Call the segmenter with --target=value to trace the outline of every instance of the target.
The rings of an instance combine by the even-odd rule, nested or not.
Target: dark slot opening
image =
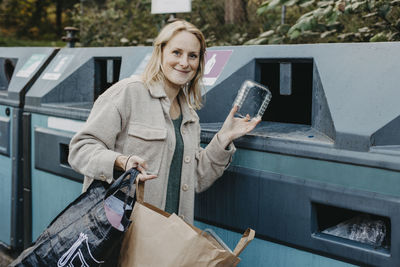
[[[70,166],[68,162],[69,149],[69,145],[67,144],[60,143],[59,145],[60,147],[59,152],[60,150],[60,163],[61,165]]]
[[[8,82],[10,81],[13,74],[15,68],[15,64],[12,60],[8,59],[6,59],[4,65],[5,75]]]
[[[105,91],[111,86],[119,80],[121,64],[121,58],[103,58],[99,59],[95,59],[95,66],[94,97],[94,101]]]
[[[329,235],[336,236],[373,246],[374,247],[379,247],[390,250],[391,234],[391,225],[390,218],[367,213],[363,212],[346,209],[317,203],[313,203],[312,206],[315,213],[316,225],[317,229],[311,229],[315,232],[323,233]],[[377,233],[377,221],[379,225],[383,224],[385,229],[385,234],[382,242],[380,246],[373,245],[373,241],[369,243],[365,240],[358,240],[354,238],[356,236],[356,232],[361,233],[362,231],[364,238],[367,233],[372,237]],[[340,229],[348,229],[347,233],[349,237],[346,237],[335,234],[339,232],[338,226],[344,227],[343,225],[350,225],[353,227]]]
[[[300,62],[288,60],[267,61],[258,61],[257,65],[260,83],[266,85],[272,93],[272,99],[262,119],[263,121],[267,121],[311,125],[312,109],[313,65],[312,60],[308,59]],[[286,74],[280,72],[286,70]],[[280,84],[284,82],[286,84]]]
[[[17,59],[11,58],[0,58],[0,71],[3,73],[0,73],[0,90],[7,90],[13,74],[14,72],[15,66],[17,62]]]

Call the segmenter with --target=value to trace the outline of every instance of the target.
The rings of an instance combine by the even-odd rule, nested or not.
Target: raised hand
[[[252,131],[261,120],[261,118],[254,118],[250,120],[249,114],[243,118],[238,118],[234,116],[238,109],[238,107],[236,104],[231,110],[226,119],[222,127],[218,133],[217,132],[219,140],[224,147],[228,146],[232,141]]]

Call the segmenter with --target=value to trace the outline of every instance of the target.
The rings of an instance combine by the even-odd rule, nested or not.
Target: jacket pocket
[[[148,166],[147,173],[152,174],[158,174],[160,167],[162,159],[163,160],[167,137],[167,128],[160,128],[147,125],[140,123],[130,123],[128,130],[128,138],[125,150],[127,154],[131,154],[136,155],[142,158],[147,162]]]
[[[167,135],[167,130],[162,128],[149,128],[149,127],[142,124],[135,124],[131,123],[129,127],[128,134],[131,136],[139,138],[147,141],[158,140],[165,140]]]

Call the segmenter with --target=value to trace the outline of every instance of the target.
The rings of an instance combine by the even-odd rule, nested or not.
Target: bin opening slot
[[[67,144],[61,143],[59,144],[60,158],[60,163],[61,165],[70,166],[68,162],[69,149],[69,145]]]
[[[95,58],[95,66],[94,97],[94,101],[106,90],[115,83],[119,80],[121,65],[121,57],[117,58]]]
[[[386,250],[390,250],[391,225],[390,218],[358,211],[317,203],[313,203],[312,206],[316,216],[314,216],[316,223],[315,222],[316,229],[312,229],[314,233],[321,233],[327,236],[333,236],[338,237],[368,245],[369,245],[375,248],[381,248]]]
[[[7,90],[11,79],[14,72],[15,67],[17,62],[17,59],[15,58],[0,58],[0,90]]]
[[[271,60],[263,59],[256,62],[256,80],[262,84],[267,85],[272,94],[272,99],[262,119],[264,121],[268,121],[286,123],[291,123],[307,125],[311,125],[312,113],[313,70],[313,59],[277,59]]]

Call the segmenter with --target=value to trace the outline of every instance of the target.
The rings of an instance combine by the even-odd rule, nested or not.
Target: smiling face
[[[162,67],[164,75],[169,86],[176,88],[181,88],[181,86],[192,80],[196,73],[199,66],[200,58],[200,50],[201,46],[199,41],[195,35],[186,31],[181,31],[169,40],[163,49],[162,54]]]

